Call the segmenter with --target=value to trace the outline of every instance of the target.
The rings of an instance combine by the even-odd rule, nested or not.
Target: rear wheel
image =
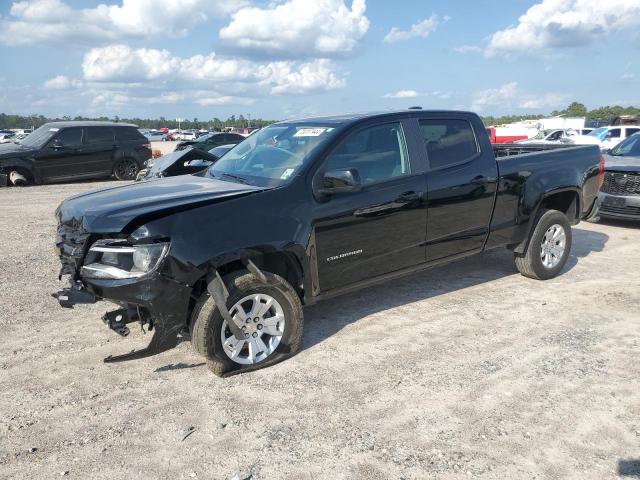
[[[515,257],[516,266],[522,275],[532,278],[542,280],[553,278],[558,275],[564,266],[570,253],[572,242],[571,226],[565,214],[556,210],[544,210],[538,214],[538,220],[530,238],[528,247],[524,255]]]
[[[125,157],[121,159],[115,164],[113,173],[116,179],[121,180],[135,180],[136,177],[140,168],[138,164],[134,159]]]
[[[245,338],[240,340],[235,337],[210,296],[206,292],[195,307],[192,322],[192,344],[197,351],[207,357],[209,368],[216,374],[222,376],[247,370],[251,370],[279,362],[297,353],[300,347],[303,329],[303,316],[301,302],[295,290],[281,277],[265,272],[267,282],[264,283],[250,273],[238,272],[224,278],[229,294],[227,304],[231,316],[241,321]]]

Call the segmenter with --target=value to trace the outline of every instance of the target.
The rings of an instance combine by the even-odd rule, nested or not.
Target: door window
[[[357,169],[363,185],[387,180],[410,173],[410,166],[402,126],[397,122],[366,128],[351,134],[339,145],[327,159],[327,170],[342,169]]]
[[[436,168],[461,163],[471,159],[479,152],[478,147],[474,133],[470,123],[466,120],[452,119],[435,119],[431,120],[420,120],[420,129],[422,134],[431,168]]]
[[[621,129],[617,128],[619,129],[612,129],[608,132],[607,136],[611,138],[620,138],[621,134]]]
[[[626,135],[627,137],[632,135],[638,132],[640,132],[640,128],[627,128],[626,131]]]
[[[91,144],[107,144],[111,145],[114,141],[114,136],[112,127],[90,127],[86,129],[87,131],[87,138],[84,143]]]
[[[60,131],[56,137],[55,136],[55,141],[60,142],[63,146],[67,146],[72,147],[81,145],[82,141],[82,128],[67,128]]]

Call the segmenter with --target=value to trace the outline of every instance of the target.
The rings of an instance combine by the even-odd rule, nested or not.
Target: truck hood
[[[640,173],[640,157],[636,156],[621,156],[605,155],[605,170],[609,171],[613,171],[636,172]]]
[[[34,151],[32,149],[16,143],[11,142],[9,143],[0,144],[0,159],[9,158],[14,158],[22,155],[28,152]]]
[[[85,193],[67,198],[60,205],[56,211],[56,216],[60,224],[72,226],[76,228],[81,225],[84,232],[99,233],[119,233],[131,222],[142,215],[157,218],[161,216],[266,190],[268,187],[260,187],[189,175],[185,175],[143,182]]]

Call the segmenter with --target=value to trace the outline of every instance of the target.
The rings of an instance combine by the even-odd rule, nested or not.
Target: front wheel
[[[196,306],[192,317],[191,342],[195,349],[207,358],[209,367],[216,375],[223,376],[247,370],[251,370],[279,362],[297,353],[300,347],[303,329],[303,316],[301,302],[295,290],[281,277],[265,272],[267,282],[264,283],[250,273],[239,272],[224,278],[229,294],[227,305],[231,316],[241,321],[245,339],[241,340],[236,339],[211,298],[206,292]]]
[[[140,168],[138,164],[134,159],[130,158],[122,158],[115,164],[114,168],[113,173],[116,179],[121,180],[135,180]]]
[[[571,227],[566,215],[556,210],[544,210],[539,214],[537,223],[531,235],[528,247],[524,255],[515,257],[516,266],[523,276],[540,280],[544,280],[556,277],[564,266],[568,258],[572,244],[572,236]]]

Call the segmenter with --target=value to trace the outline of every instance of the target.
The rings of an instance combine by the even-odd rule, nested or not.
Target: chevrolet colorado
[[[411,110],[407,111],[311,118],[276,123],[245,139],[203,173],[158,179],[78,195],[64,200],[57,210],[57,249],[62,265],[60,276],[69,275],[71,285],[55,295],[63,308],[106,299],[121,306],[102,317],[109,327],[125,336],[128,323],[139,322],[155,332],[147,348],[104,359],[107,363],[145,357],[174,347],[182,335],[190,335],[193,347],[207,358],[210,368],[220,376],[267,366],[293,355],[300,347],[303,328],[303,305],[500,246],[512,249],[517,267],[524,276],[546,280],[560,274],[572,245],[571,226],[597,213],[596,199],[603,176],[603,162],[597,146],[560,148],[510,145],[492,146],[479,116],[468,112]]]

